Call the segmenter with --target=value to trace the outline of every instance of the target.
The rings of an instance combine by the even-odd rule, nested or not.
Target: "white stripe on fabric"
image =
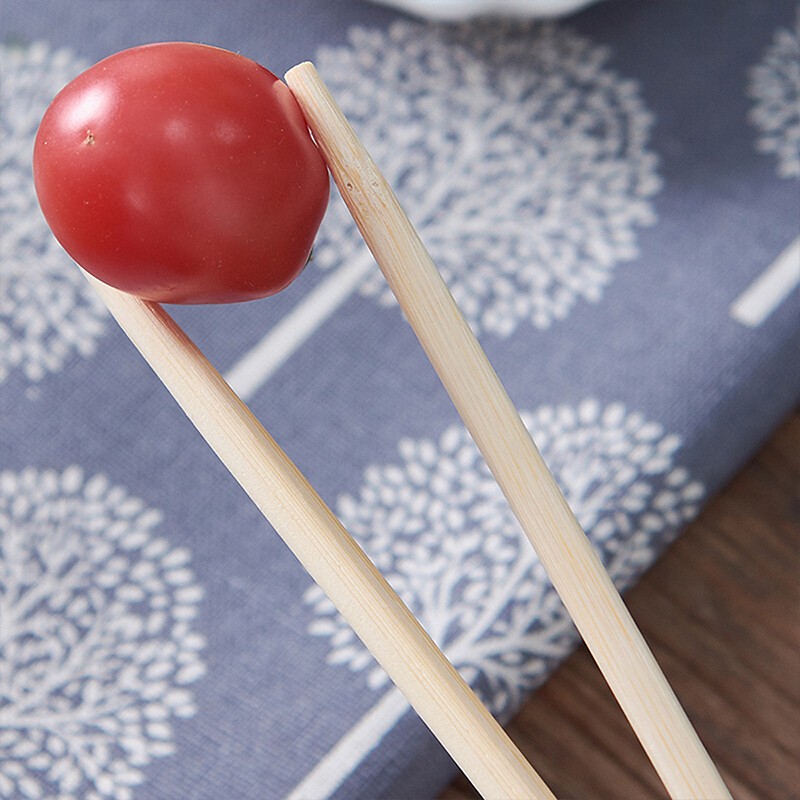
[[[779,256],[736,300],[730,308],[730,314],[735,320],[748,327],[758,327],[788,298],[792,291],[800,285],[800,237],[791,243]]]
[[[348,731],[286,798],[286,800],[327,800],[355,770],[371,751],[378,746],[384,737],[410,709],[408,702],[397,688],[393,687]]]
[[[225,379],[242,400],[248,401],[312,334],[345,302],[358,287],[374,263],[370,254],[366,251],[349,264],[338,269],[311,292],[257,344],[240,359],[225,375]]]

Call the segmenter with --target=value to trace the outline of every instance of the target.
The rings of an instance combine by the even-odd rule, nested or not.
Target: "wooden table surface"
[[[800,411],[791,416],[767,444],[626,597],[628,605],[736,800],[789,800],[800,797]],[[509,734],[559,798],[565,800],[659,800],[667,796],[585,647],[577,650],[532,698],[509,726]],[[462,776],[442,796],[442,800],[472,800],[476,795]]]

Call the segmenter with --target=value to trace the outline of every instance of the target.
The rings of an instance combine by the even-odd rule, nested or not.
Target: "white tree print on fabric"
[[[87,66],[66,49],[52,50],[43,42],[27,46],[0,45],[0,212],[0,383],[15,369],[20,369],[29,381],[38,381],[49,373],[59,371],[74,353],[86,356],[94,353],[97,338],[104,332],[106,313],[101,302],[50,233],[38,206],[33,185],[31,162],[34,137],[43,113],[52,98],[62,86]]]
[[[748,93],[756,102],[750,113],[751,122],[761,131],[756,143],[759,151],[772,154],[777,158],[777,173],[784,178],[800,177],[800,7],[798,7],[794,29],[779,29],[775,34],[760,63],[750,69]]]
[[[653,224],[655,217],[649,198],[660,188],[655,155],[646,148],[653,117],[644,107],[636,81],[620,79],[608,66],[610,51],[559,25],[491,21],[450,27],[397,21],[386,31],[352,28],[347,46],[321,48],[317,58],[318,68],[405,206],[473,329],[505,338],[524,320],[541,329],[566,316],[578,299],[598,301],[617,263],[637,256],[636,227]],[[333,202],[316,247],[315,263],[327,269],[370,258],[340,199]],[[360,291],[388,305],[394,301],[377,269],[371,270]]]
[[[400,441],[400,463],[367,468],[359,494],[340,497],[337,509],[342,520],[454,664],[480,690],[495,713],[503,715],[516,708],[523,696],[571,649],[576,635],[566,612],[472,440],[461,425],[453,425],[436,440]],[[605,407],[590,398],[576,407],[545,407],[523,417],[577,517],[599,551],[618,587],[625,588],[645,569],[682,526],[696,514],[705,489],[673,460],[681,440],[618,402]],[[368,672],[368,684],[377,689],[389,680],[316,585],[304,595],[316,614],[309,632],[330,639],[329,662]]]
[[[161,515],[99,474],[86,480],[81,470],[72,466],[62,473],[43,471],[0,472],[0,797],[43,797],[130,800],[133,787],[144,780],[143,768],[154,758],[174,752],[172,721],[196,712],[190,685],[202,675],[204,638],[191,628],[203,591],[195,584],[187,549],[174,547],[153,532]]]

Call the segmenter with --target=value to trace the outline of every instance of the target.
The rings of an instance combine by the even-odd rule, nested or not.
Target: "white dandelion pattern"
[[[794,28],[782,28],[776,32],[760,63],[750,69],[748,94],[756,102],[750,113],[750,119],[760,132],[756,145],[760,152],[772,154],[777,158],[777,172],[782,178],[800,178],[800,8],[798,6]]]
[[[189,566],[190,554],[154,534],[161,514],[99,475],[86,479],[77,466],[61,471],[0,472],[0,797],[131,800],[133,788],[144,780],[143,768],[155,758],[173,753],[173,719],[194,715],[195,707],[190,685],[202,675],[204,638],[192,628],[202,594]]]
[[[472,440],[462,426],[453,425],[436,440],[400,441],[400,463],[367,468],[359,494],[340,497],[337,508],[340,518],[456,666],[480,690],[495,713],[505,716],[568,653],[577,637],[568,616]],[[696,514],[705,489],[673,460],[681,440],[618,402],[605,407],[595,400],[586,400],[576,408],[547,406],[523,417],[583,527],[587,530],[617,585],[624,589],[652,563],[670,538]],[[304,595],[316,614],[309,633],[329,639],[329,663],[368,673],[368,685],[379,689],[388,679],[319,589],[311,586]]]
[[[38,206],[33,185],[31,162],[35,134],[46,107],[63,85],[88,66],[67,49],[54,50],[39,42],[28,46],[0,45],[0,197],[0,383],[16,368],[31,382],[39,381],[48,374],[61,370],[71,355],[89,356],[95,351],[97,338],[106,330],[104,308],[78,270],[50,233]]]
[[[650,198],[660,187],[656,156],[646,148],[652,123],[635,81],[622,79],[608,67],[611,52],[566,28],[551,24],[515,23],[492,20],[450,27],[398,21],[385,31],[353,28],[347,46],[321,48],[317,58],[318,68],[402,201],[473,329],[502,337],[512,334],[523,319],[541,329],[566,316],[579,298],[598,302],[616,264],[637,256],[636,228],[656,221]],[[327,269],[370,258],[340,199],[335,199],[321,232],[314,262]],[[375,267],[359,290],[387,305],[394,301]]]

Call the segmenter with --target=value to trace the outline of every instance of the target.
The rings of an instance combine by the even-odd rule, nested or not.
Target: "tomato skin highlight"
[[[34,183],[44,215],[58,241],[78,264],[105,283],[149,300],[171,303],[222,303],[256,299],[279,292],[303,270],[329,199],[328,168],[309,134],[302,112],[287,86],[262,66],[242,56],[215,47],[190,43],[162,43],[141,46],[112,55],[82,73],[59,93],[44,114],[34,145]]]

